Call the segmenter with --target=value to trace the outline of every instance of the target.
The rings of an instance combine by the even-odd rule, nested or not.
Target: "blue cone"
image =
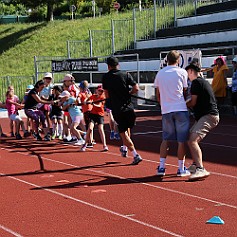
[[[214,216],[205,223],[209,224],[224,224],[224,221],[218,216]]]

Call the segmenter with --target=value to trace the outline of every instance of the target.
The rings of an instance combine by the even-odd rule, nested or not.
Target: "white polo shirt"
[[[188,111],[185,100],[183,94],[184,88],[188,87],[187,81],[188,77],[187,71],[177,66],[170,66],[168,65],[162,69],[158,72],[155,78],[154,85],[155,88],[159,88],[160,96],[160,100],[161,110],[162,114],[170,113],[171,112],[184,111]]]

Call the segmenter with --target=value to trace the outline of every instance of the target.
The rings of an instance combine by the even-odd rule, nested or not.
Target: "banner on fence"
[[[72,71],[98,71],[98,58],[94,57],[92,58],[84,58],[74,59],[56,60],[52,60],[52,72]]]
[[[180,54],[179,66],[182,68],[185,68],[188,64],[189,66],[190,62],[194,61],[194,60],[198,61],[200,65],[202,65],[201,58],[202,58],[202,54],[201,50],[197,49],[198,50],[178,50],[178,51]],[[161,62],[160,67],[162,68],[166,66],[167,66],[167,57],[166,55],[162,61],[161,59]]]

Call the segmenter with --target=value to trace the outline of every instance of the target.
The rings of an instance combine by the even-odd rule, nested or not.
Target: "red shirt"
[[[92,109],[91,112],[92,114],[96,114],[102,116],[104,116],[104,107],[105,101],[103,101],[101,102],[95,103],[95,104]],[[103,100],[105,99],[105,95],[104,94],[100,95],[96,94],[93,94],[90,98],[90,100],[94,101]]]
[[[82,105],[82,112],[84,113],[88,111],[91,111],[93,107],[93,105],[91,104],[84,104],[86,105]],[[87,100],[88,92],[80,92],[78,97],[80,98],[82,103],[85,101],[86,98]]]

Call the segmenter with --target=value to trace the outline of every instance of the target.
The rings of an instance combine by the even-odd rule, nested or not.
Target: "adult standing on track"
[[[210,130],[217,126],[219,122],[219,113],[217,108],[217,104],[215,98],[211,85],[205,80],[198,75],[201,69],[198,63],[192,63],[185,68],[187,70],[189,79],[192,81],[191,90],[191,101],[187,102],[187,106],[193,108],[194,116],[196,121],[190,130],[190,135],[188,143],[192,157],[194,163],[189,167],[189,171],[193,174],[188,179],[193,180],[202,179],[209,176],[211,174],[203,168],[202,156],[202,152],[200,148],[199,143],[207,134]]]
[[[154,83],[156,90],[157,99],[161,106],[162,118],[163,140],[160,147],[160,163],[157,169],[157,175],[161,176],[165,175],[165,167],[166,159],[168,154],[169,146],[169,141],[178,141],[178,150],[177,154],[178,158],[178,167],[177,176],[189,176],[190,172],[186,169],[184,165],[186,152],[185,151],[185,142],[187,142],[189,133],[189,115],[187,107],[185,102],[184,95],[185,91],[188,87],[187,80],[187,72],[183,69],[177,66],[179,62],[180,55],[178,51],[173,50],[168,53],[167,57],[168,65],[159,71],[156,76]]]
[[[136,165],[142,161],[141,156],[137,152],[135,148],[134,144],[130,136],[130,129],[134,126],[136,117],[131,99],[131,94],[134,94],[138,92],[139,88],[137,84],[129,73],[119,70],[119,60],[115,57],[107,57],[108,72],[103,75],[102,82],[105,93],[106,98],[110,98],[112,113],[117,124],[118,124],[118,128],[120,135],[122,139],[123,145],[120,149],[120,151],[123,157],[127,157],[128,148],[132,152],[134,159],[132,163],[134,165]],[[133,88],[130,90],[129,85]]]

